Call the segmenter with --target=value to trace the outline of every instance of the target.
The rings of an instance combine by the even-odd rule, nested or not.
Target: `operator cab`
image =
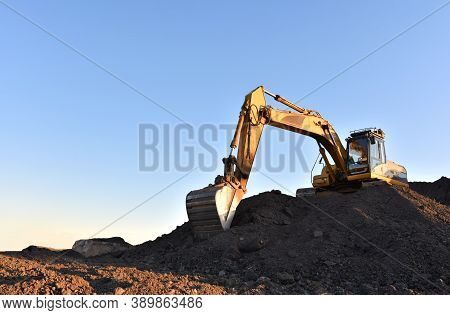
[[[347,141],[347,167],[349,175],[368,173],[372,172],[378,165],[386,163],[386,159],[384,143],[384,133],[381,129],[371,128],[362,129],[351,132],[350,137],[346,139]]]
[[[347,162],[348,180],[358,180],[369,181],[381,179],[388,183],[405,186],[408,185],[406,168],[386,159],[384,140],[385,134],[381,129],[373,128],[367,128],[351,132],[350,136],[347,140]]]

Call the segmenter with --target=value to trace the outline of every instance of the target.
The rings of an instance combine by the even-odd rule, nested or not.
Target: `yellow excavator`
[[[386,160],[384,141],[384,133],[381,129],[369,128],[353,131],[346,140],[347,144],[345,149],[332,125],[316,111],[302,108],[280,96],[272,93],[260,86],[247,95],[241,109],[237,125],[231,145],[231,151],[228,157],[224,158],[224,176],[217,176],[214,183],[202,189],[190,192],[186,198],[186,207],[189,220],[195,236],[201,239],[207,238],[220,231],[229,229],[237,207],[246,192],[247,184],[264,126],[269,125],[311,137],[317,141],[319,152],[324,163],[321,174],[313,177],[312,186],[317,191],[325,191],[350,192],[358,190],[366,182],[382,181],[390,185],[408,186],[406,169],[402,166]],[[290,108],[292,111],[279,110],[266,105],[265,94]],[[234,148],[238,148],[237,155],[233,155]]]

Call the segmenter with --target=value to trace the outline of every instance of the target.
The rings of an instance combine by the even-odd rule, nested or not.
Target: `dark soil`
[[[394,188],[382,185],[363,189],[353,194],[325,193],[303,199],[284,195],[277,191],[268,192],[245,199],[241,203],[231,229],[204,241],[194,240],[188,224],[181,225],[171,233],[140,245],[118,255],[84,259],[71,252],[63,253],[52,251],[40,254],[27,252],[7,253],[0,257],[0,293],[7,294],[79,293],[168,294],[402,294],[448,294],[450,282],[449,266],[450,260],[449,244],[450,208],[410,189]]]
[[[419,193],[432,199],[436,200],[436,201],[446,205],[450,205],[450,179],[445,177],[441,177],[440,179],[436,181],[431,183],[427,182],[416,182],[410,183],[410,188]]]

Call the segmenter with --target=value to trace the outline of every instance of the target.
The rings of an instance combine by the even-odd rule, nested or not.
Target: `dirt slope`
[[[276,191],[264,193],[243,200],[239,207],[232,229],[205,241],[195,241],[187,223],[168,234],[138,246],[118,256],[107,256],[89,259],[66,255],[55,262],[44,263],[56,254],[50,252],[47,258],[31,253],[21,253],[0,257],[0,293],[29,293],[24,287],[33,287],[36,293],[63,293],[67,287],[74,293],[140,293],[273,294],[417,294],[448,293],[450,256],[448,242],[449,238],[450,208],[409,189],[378,186],[345,195],[333,194],[309,197],[305,200],[284,195]],[[33,280],[21,278],[32,274]],[[61,290],[55,285],[61,281]],[[26,269],[17,270],[17,265]]]
[[[272,293],[419,293],[440,292],[447,289],[450,257],[448,243],[450,215],[449,208],[407,189],[397,189],[381,186],[346,195],[335,194],[309,197],[307,201],[274,192],[264,193],[244,200],[239,207],[232,229],[204,242],[196,243],[192,240],[188,226],[182,226],[169,235],[144,244],[125,254],[122,259],[129,261],[143,259],[153,265],[164,266],[168,269],[218,275],[217,281],[228,286],[240,286],[243,293],[260,277],[271,278],[265,292]]]
[[[436,181],[431,183],[427,182],[414,182],[410,183],[410,188],[419,193],[446,205],[450,205],[450,179],[445,177],[441,177],[440,179]]]

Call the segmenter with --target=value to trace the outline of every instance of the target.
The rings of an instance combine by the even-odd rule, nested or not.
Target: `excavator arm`
[[[195,235],[200,238],[206,238],[218,231],[226,230],[230,227],[236,209],[245,194],[248,181],[264,127],[267,125],[294,132],[314,138],[318,142],[320,152],[326,164],[332,183],[345,181],[347,176],[346,167],[346,151],[332,125],[316,111],[304,109],[279,96],[266,91],[260,86],[247,95],[241,109],[235,133],[230,146],[232,151],[229,156],[223,159],[224,163],[224,175],[217,177],[214,184],[202,189],[190,192],[186,200],[187,213]],[[279,102],[291,108],[294,111],[282,111],[266,105],[265,94],[269,95]],[[331,156],[334,166],[329,161],[325,151]],[[238,150],[236,156],[232,155],[234,149]]]
[[[333,179],[341,181],[345,179],[346,175],[346,151],[332,125],[326,120],[316,111],[304,109],[286,100],[278,95],[265,91],[263,87],[259,87],[247,95],[241,110],[237,126],[233,140],[230,146],[233,149],[237,147],[238,151],[236,160],[230,153],[229,161],[225,161],[225,165],[236,164],[234,172],[226,167],[225,178],[227,181],[231,179],[238,182],[241,188],[245,189],[252,167],[264,126],[267,125],[297,133],[314,138],[318,143],[320,152],[328,168],[329,173]],[[293,112],[276,109],[266,105],[264,94],[272,96],[275,100],[280,102],[294,110]],[[325,151],[327,151],[333,160],[335,167],[332,168]]]

